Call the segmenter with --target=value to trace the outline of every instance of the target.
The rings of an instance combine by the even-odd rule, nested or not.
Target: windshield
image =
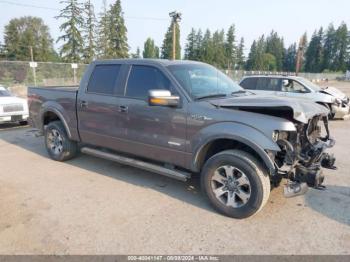
[[[211,66],[203,64],[188,64],[184,65],[176,65],[168,66],[169,69],[179,83],[194,99],[202,97],[213,97],[216,95],[223,95],[221,96],[230,95],[233,93],[242,91],[243,89],[231,79],[227,76],[215,68]]]
[[[0,87],[0,97],[6,97],[11,96],[11,93],[5,88],[1,86]]]
[[[298,78],[299,81],[306,86],[315,91],[319,91],[322,90],[319,86],[312,82],[304,78]]]

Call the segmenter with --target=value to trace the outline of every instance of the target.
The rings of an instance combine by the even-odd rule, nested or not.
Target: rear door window
[[[247,78],[243,80],[240,84],[244,89],[253,90],[255,90],[256,89],[257,79],[256,77],[251,77],[253,78]]]
[[[149,66],[133,65],[128,80],[126,91],[126,96],[131,98],[148,99],[148,91],[153,89],[166,90],[170,90],[170,82],[164,75],[161,71],[154,67]]]
[[[104,65],[98,65],[95,67],[93,72],[90,78],[87,90],[88,93],[94,93],[107,95],[111,95],[115,94],[116,90],[117,83],[119,76],[121,65],[111,65],[108,64]]]
[[[262,77],[258,79],[256,87],[256,90],[275,91],[281,91],[281,82],[279,78],[272,78]]]

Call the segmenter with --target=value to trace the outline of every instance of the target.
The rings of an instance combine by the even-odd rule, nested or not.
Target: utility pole
[[[297,53],[296,64],[296,74],[297,76],[301,68],[303,56],[304,54],[304,48],[305,40],[304,42],[304,37],[303,35],[300,39]]]
[[[31,63],[30,66],[32,67],[33,73],[34,83],[35,87],[37,85],[36,78],[36,68],[37,64],[34,62],[33,51],[33,50],[32,46],[29,46],[31,59]]]
[[[175,60],[176,58],[176,27],[177,23],[181,21],[181,18],[182,14],[176,11],[174,11],[168,14],[172,18],[173,30],[172,43],[173,41],[172,48],[172,59]]]

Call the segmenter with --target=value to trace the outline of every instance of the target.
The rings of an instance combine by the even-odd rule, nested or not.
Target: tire
[[[28,122],[26,121],[21,121],[20,120],[19,125],[24,126],[28,124]]]
[[[233,218],[242,219],[253,215],[260,211],[267,202],[270,192],[270,181],[269,176],[266,171],[253,156],[243,151],[237,150],[227,150],[217,154],[208,159],[203,168],[201,174],[201,186],[204,194],[215,209],[225,215]],[[232,174],[230,183],[226,173]]]
[[[47,151],[49,155],[53,160],[60,161],[65,161],[71,159],[75,157],[77,153],[77,143],[69,139],[66,131],[61,121],[54,121],[49,123],[45,130],[45,143]]]

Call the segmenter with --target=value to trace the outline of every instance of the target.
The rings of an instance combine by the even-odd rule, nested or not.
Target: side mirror
[[[179,96],[177,96],[171,95],[171,92],[167,90],[150,90],[149,93],[148,101],[150,106],[160,106],[177,107],[179,104],[180,99]]]

